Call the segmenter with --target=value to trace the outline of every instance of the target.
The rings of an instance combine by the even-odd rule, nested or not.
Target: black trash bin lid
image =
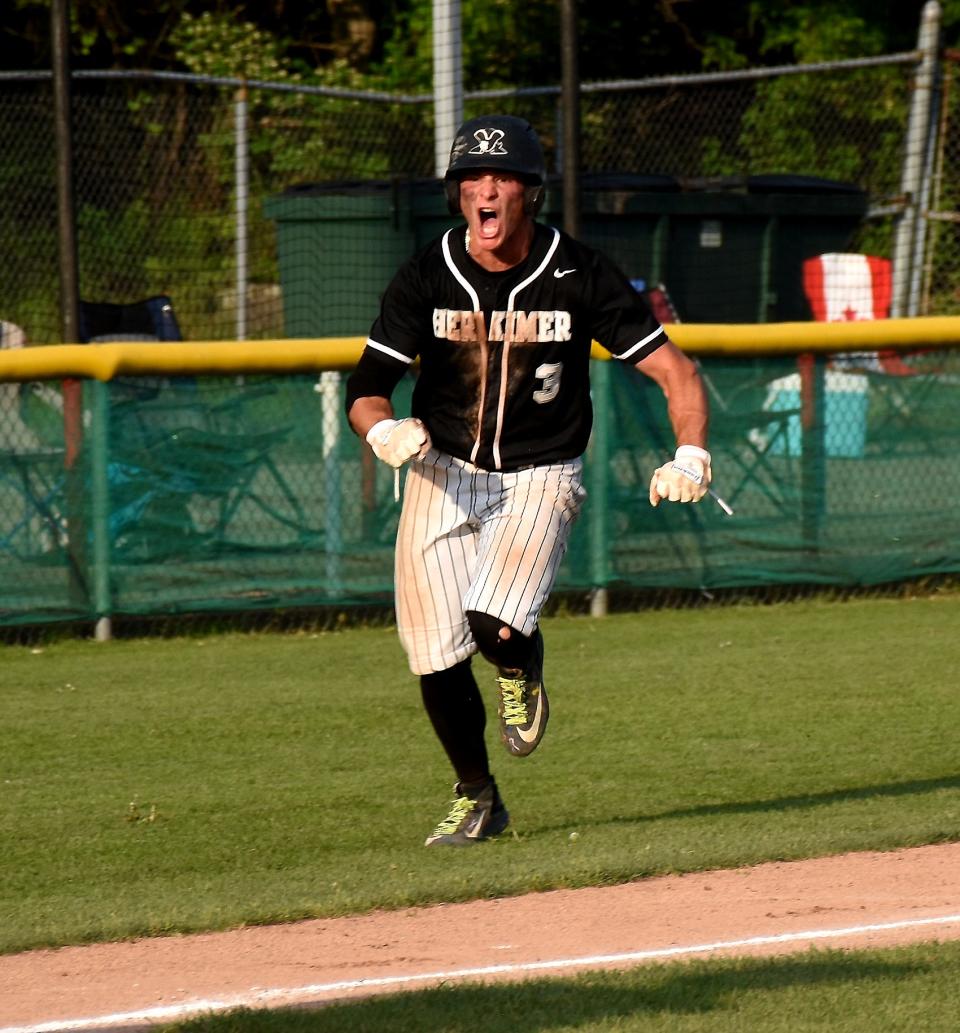
[[[301,183],[289,186],[283,192],[284,197],[313,197],[333,194],[352,196],[382,196],[398,189],[442,193],[443,189],[442,182],[435,178],[410,178],[399,177],[391,179],[372,179],[368,180],[348,179]]]
[[[604,172],[583,174],[580,178],[580,187],[584,190],[602,192],[626,191],[645,192],[659,191],[677,192],[681,189],[680,182],[675,176],[663,174],[650,174]],[[562,183],[561,177],[553,177],[558,185]]]
[[[747,190],[753,193],[804,193],[821,194],[825,193],[864,194],[864,190],[856,184],[812,176],[788,173],[753,175],[747,177]]]
[[[679,180],[680,188],[685,192],[736,193],[767,194],[774,193],[793,194],[838,194],[857,195],[866,193],[859,185],[815,176],[791,173],[772,173],[768,174],[725,176],[683,177]]]

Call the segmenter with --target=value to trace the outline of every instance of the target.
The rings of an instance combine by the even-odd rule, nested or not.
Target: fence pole
[[[924,263],[921,304],[921,314],[931,315],[931,299],[937,248],[942,238],[940,220],[943,195],[944,168],[947,136],[951,122],[950,114],[951,104],[951,84],[956,74],[956,64],[960,57],[956,50],[946,50],[939,68],[938,83],[938,123],[935,133],[936,143],[932,165],[930,206],[927,221],[931,223],[924,251]]]
[[[340,386],[340,372],[326,371],[321,373],[318,384],[313,388],[321,395],[321,422],[323,439],[322,450],[324,494],[324,544],[326,560],[325,579],[327,594],[335,599],[343,593],[342,563],[343,544],[342,527],[342,498],[340,468],[340,416],[342,409]]]
[[[108,473],[109,443],[109,386],[103,382],[94,380],[87,383],[91,395],[90,472],[92,552],[91,556],[93,608],[96,616],[95,638],[98,642],[112,639],[112,602],[110,588],[109,480]]]
[[[826,465],[825,442],[826,405],[825,382],[825,357],[821,354],[803,353],[796,358],[800,380],[801,412],[801,531],[804,548],[812,555],[819,553],[823,520],[826,509]]]
[[[590,610],[591,616],[602,617],[607,615],[609,602],[607,585],[610,566],[610,537],[608,532],[610,516],[609,468],[610,464],[610,428],[612,401],[611,361],[594,360],[590,362],[592,389],[595,411],[594,424],[588,456],[587,478],[588,482],[588,519]]]
[[[61,338],[64,343],[74,343],[79,340],[78,269],[75,214],[70,73],[69,66],[69,27],[68,20],[69,0],[53,0],[51,8],[51,35],[53,55],[53,94],[56,146],[59,270],[60,294]]]
[[[235,113],[235,166],[236,188],[235,210],[236,222],[236,340],[246,340],[247,326],[248,213],[249,191],[248,103],[248,92],[245,84],[236,91],[234,103]]]
[[[462,46],[460,8],[460,0],[433,0],[433,84],[435,135],[435,169],[438,179],[443,176],[447,166],[450,150],[456,131],[463,119]]]
[[[59,269],[60,336],[63,343],[79,342],[79,292],[73,161],[73,133],[69,51],[69,0],[53,0],[51,7],[51,30],[53,97],[55,131]],[[89,605],[88,585],[85,581],[86,555],[83,502],[83,486],[79,461],[82,448],[82,382],[68,377],[62,383],[65,456],[65,492],[69,537],[66,547],[68,551],[68,592],[72,605],[83,608]]]
[[[905,206],[896,230],[893,254],[893,281],[891,317],[896,318],[916,314],[917,300],[909,297],[912,278],[911,264],[916,238],[918,220],[923,214],[918,211],[923,191],[924,170],[929,149],[928,136],[938,53],[941,8],[938,0],[927,0],[923,8],[918,37],[918,47],[921,57],[915,73],[908,120],[901,183],[901,192]]]
[[[907,315],[914,316],[921,315],[925,256],[930,225],[929,215],[937,160],[937,146],[940,129],[943,80],[940,60],[934,60],[931,85],[931,95],[926,144],[924,149],[922,174],[918,192],[914,239],[912,244],[911,275]],[[939,52],[939,29],[938,25],[937,48]]]
[[[608,509],[609,505],[609,427],[611,395],[609,362],[591,362],[591,377],[595,408],[595,419],[590,457],[589,477],[593,499],[589,527],[590,557],[590,612],[593,617],[607,616],[609,606],[607,576],[609,561]],[[558,137],[561,141],[562,205],[564,231],[576,238],[580,232],[580,89],[578,55],[577,0],[561,0],[561,45],[562,77],[559,111],[562,120]]]
[[[561,89],[563,120],[562,127],[563,151],[562,167],[563,179],[563,220],[565,232],[577,238],[580,228],[580,145],[579,80],[577,48],[578,44],[576,0],[562,0],[561,8],[562,28],[562,84]]]

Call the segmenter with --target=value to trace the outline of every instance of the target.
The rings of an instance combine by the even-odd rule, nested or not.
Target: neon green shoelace
[[[503,721],[508,725],[521,725],[527,721],[526,700],[526,681],[521,678],[516,679],[503,677],[499,677],[498,681],[500,685],[502,701]]]
[[[465,796],[454,799],[450,814],[438,825],[433,834],[435,836],[451,834],[456,832],[464,818],[474,805],[474,801]]]

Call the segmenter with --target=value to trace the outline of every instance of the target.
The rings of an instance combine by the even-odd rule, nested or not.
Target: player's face
[[[525,183],[514,174],[500,171],[474,170],[467,173],[460,181],[460,196],[461,208],[469,226],[471,255],[481,264],[493,270],[511,267],[526,257],[532,236],[532,221],[524,212]]]

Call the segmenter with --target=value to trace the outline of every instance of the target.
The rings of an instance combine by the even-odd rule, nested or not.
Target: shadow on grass
[[[800,989],[811,1020],[819,1010],[817,988],[849,989],[862,1004],[867,983],[875,983],[880,993],[888,993],[882,987],[896,982],[901,988],[909,977],[929,972],[934,966],[929,962],[885,960],[836,952],[798,958],[750,959],[639,968],[624,973],[592,972],[570,980],[543,980],[508,984],[449,986],[316,1008],[270,1011],[242,1011],[205,1017],[169,1028],[186,1033],[350,1033],[478,1033],[541,1033],[618,1019],[730,1012],[731,1020],[743,1018],[743,993],[761,994]]]
[[[684,818],[731,815],[800,810],[838,803],[924,794],[939,789],[960,789],[960,775],[940,778],[923,779],[842,789],[762,800],[718,803],[671,809],[653,813],[640,813],[633,815],[622,815],[604,820],[588,821],[591,826],[630,824]],[[580,821],[541,827],[538,832],[562,831],[573,827],[582,828],[584,821],[582,815]]]

